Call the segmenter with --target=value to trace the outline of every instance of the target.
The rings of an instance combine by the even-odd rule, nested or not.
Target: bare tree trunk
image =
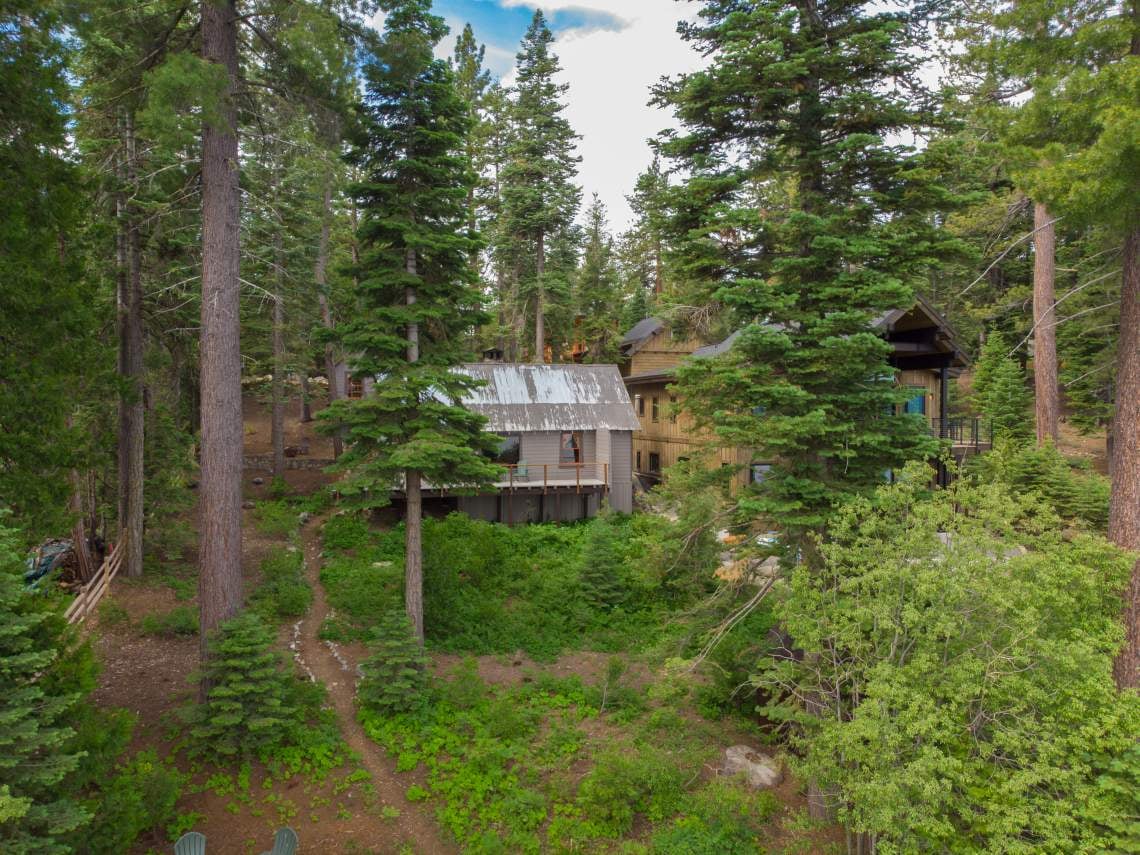
[[[332,170],[326,172],[323,193],[322,221],[314,270],[314,277],[318,292],[319,307],[323,326],[330,331],[334,327],[328,294],[327,277],[331,222]],[[326,372],[328,379],[328,400],[330,404],[344,397],[346,392],[341,387],[336,369],[337,361],[332,342],[325,344],[324,349]],[[332,436],[334,458],[338,458],[343,452],[343,438],[339,431]]]
[[[1033,291],[1035,408],[1037,445],[1058,441],[1059,405],[1059,390],[1057,374],[1056,319],[1054,315],[1055,293],[1055,229],[1051,222],[1053,218],[1044,204],[1034,203],[1034,287]]]
[[[119,402],[118,473],[118,517],[119,539],[126,542],[122,570],[128,577],[142,576],[144,453],[145,418],[143,381],[143,334],[140,236],[136,203],[120,196],[116,203],[120,220],[119,255],[119,373],[124,385]],[[123,120],[124,182],[129,194],[137,192],[137,168],[133,116],[128,112]]]
[[[272,340],[273,353],[272,376],[272,408],[271,427],[273,466],[272,473],[274,478],[284,477],[285,466],[284,445],[284,363],[285,359],[284,344],[284,317],[283,300],[279,289],[273,302]]]
[[[234,95],[238,73],[236,0],[201,0],[202,55],[206,61],[220,65],[227,75],[228,89],[219,106],[215,124],[203,125],[201,174],[203,248],[200,351],[201,439],[199,604],[202,656],[207,654],[207,638],[215,628],[240,610],[242,601],[241,486],[243,429],[242,424],[239,294],[239,189],[237,119]]]
[[[545,263],[544,231],[540,229],[537,238],[536,271],[537,290],[535,300],[535,345],[534,362],[542,365],[545,361],[544,294],[544,282],[543,282]]]
[[[408,469],[405,473],[406,516],[405,569],[405,607],[416,637],[421,647],[424,643],[423,605],[422,539],[422,511],[421,472]],[[409,322],[406,329],[407,346],[406,356],[408,363],[416,363],[419,358],[419,323]],[[411,276],[417,276],[416,252],[412,247],[406,250],[406,271]],[[417,299],[415,287],[406,287],[405,292],[406,305],[411,306],[415,304]]]
[[[1127,550],[1140,551],[1140,228],[1133,227],[1125,240],[1123,256],[1123,271],[1115,403],[1112,434],[1111,496],[1108,535],[1113,542]],[[1120,690],[1140,687],[1140,560],[1133,567],[1124,602],[1125,644],[1114,662],[1114,676]]]
[[[303,368],[300,372],[300,381],[301,397],[300,404],[300,421],[303,423],[310,423],[313,419],[311,408],[311,397],[308,370]]]

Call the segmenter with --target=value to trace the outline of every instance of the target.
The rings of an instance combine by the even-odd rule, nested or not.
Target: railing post
[[[543,464],[543,481],[544,493],[548,486],[548,464]]]
[[[508,464],[509,480],[509,490],[513,492],[514,488],[513,482],[514,472],[514,464]]]
[[[576,491],[580,494],[581,468],[583,464],[578,463],[575,465],[576,475]]]

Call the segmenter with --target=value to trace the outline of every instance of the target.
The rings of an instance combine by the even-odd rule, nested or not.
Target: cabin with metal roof
[[[507,523],[578,520],[594,516],[606,499],[616,511],[632,513],[632,436],[639,423],[616,364],[518,364],[487,361],[462,365],[456,369],[485,384],[469,393],[462,405],[487,418],[486,430],[502,437],[497,460],[505,468],[502,479],[475,495],[457,495],[455,486],[423,484],[424,499],[441,501],[476,518]],[[374,383],[366,377],[356,390],[349,385],[349,396],[368,396]]]

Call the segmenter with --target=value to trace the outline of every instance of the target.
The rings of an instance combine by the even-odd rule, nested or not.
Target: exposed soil
[[[344,739],[359,759],[360,765],[371,773],[373,786],[382,802],[402,805],[402,813],[398,820],[399,836],[393,842],[408,841],[416,853],[430,854],[456,851],[455,847],[445,843],[436,824],[416,806],[407,803],[404,794],[408,786],[414,782],[411,777],[397,778],[394,765],[382,749],[367,736],[357,721],[355,705],[356,661],[347,659],[336,644],[319,639],[319,629],[329,610],[323,587],[320,583],[321,548],[319,534],[319,521],[313,521],[302,531],[302,541],[308,577],[314,592],[313,604],[308,614],[299,624],[299,653],[303,665],[315,678],[326,686],[330,703],[336,712]]]

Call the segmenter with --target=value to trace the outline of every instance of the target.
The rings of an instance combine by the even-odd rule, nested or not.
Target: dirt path
[[[454,846],[446,844],[434,820],[417,804],[409,803],[404,794],[411,781],[401,781],[394,770],[394,766],[381,747],[368,738],[357,720],[354,700],[356,676],[355,669],[336,648],[321,640],[317,634],[330,609],[320,580],[321,554],[320,526],[324,518],[317,518],[302,529],[302,540],[308,580],[313,590],[313,602],[309,614],[300,622],[298,646],[302,664],[327,688],[329,700],[336,712],[344,739],[352,751],[360,757],[360,764],[371,774],[376,793],[382,803],[399,807],[400,815],[391,826],[392,840],[376,841],[380,846],[410,842],[416,855],[458,852]]]

